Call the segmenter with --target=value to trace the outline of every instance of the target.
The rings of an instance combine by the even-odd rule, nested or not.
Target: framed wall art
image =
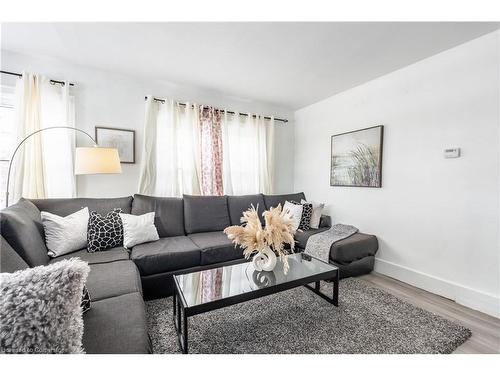
[[[331,136],[331,159],[330,182],[330,186],[371,187],[381,188],[382,184],[382,171],[383,125],[371,127],[335,135]]]
[[[135,131],[133,130],[104,127],[99,127],[95,126],[95,139],[100,147],[105,147],[116,148],[118,151],[121,163],[130,164],[135,164]]]

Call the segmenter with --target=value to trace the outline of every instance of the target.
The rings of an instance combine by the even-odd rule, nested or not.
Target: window
[[[6,189],[8,168],[11,155],[14,149],[16,140],[16,129],[14,121],[15,112],[14,111],[14,88],[3,86],[0,89],[0,208],[5,207],[5,195]]]

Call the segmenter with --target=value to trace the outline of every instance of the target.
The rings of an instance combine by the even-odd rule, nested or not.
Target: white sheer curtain
[[[146,101],[144,136],[143,159],[139,182],[139,192],[143,194],[163,196],[182,196],[182,194],[200,195],[199,162],[199,130],[198,107],[187,102],[185,106],[181,106],[172,100],[167,100],[163,103],[148,97]]]
[[[33,136],[24,143],[21,147],[13,163],[12,202],[17,201],[20,197],[33,198],[66,198],[75,196],[74,162],[73,157],[75,142],[75,132],[70,130],[58,129],[56,130],[49,130]],[[16,97],[15,108],[15,121],[18,132],[18,142],[31,133],[38,130],[55,126],[75,126],[74,100],[69,94],[69,85],[52,84],[48,78],[24,72],[22,78],[17,81],[15,92]]]
[[[272,194],[274,190],[274,119],[267,120],[262,116],[241,116],[237,114],[226,114],[222,121],[223,144],[223,175],[224,193],[230,195],[252,194],[259,193]]]
[[[168,99],[163,103],[148,97],[146,101],[142,165],[139,182],[139,192],[143,194],[163,196],[180,196],[184,194],[202,194],[201,181],[201,132],[200,106],[189,104],[182,106],[172,100]],[[214,121],[220,122],[222,137],[222,173],[223,193],[231,195],[263,193],[272,194],[274,189],[274,119],[267,120],[262,116],[230,114],[224,112],[221,119],[218,115]],[[216,143],[211,140],[204,143],[204,147],[214,147]],[[207,116],[203,121],[212,121]],[[218,148],[212,152],[219,152]]]

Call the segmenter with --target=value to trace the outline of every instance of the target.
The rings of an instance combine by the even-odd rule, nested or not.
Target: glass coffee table
[[[255,271],[251,262],[246,262],[184,274],[174,275],[173,317],[179,343],[183,353],[188,353],[188,317],[240,303],[297,287],[304,286],[320,296],[335,306],[338,306],[339,282],[339,269],[335,266],[302,253],[287,255],[290,268],[288,274],[284,275],[282,262],[278,260],[276,267],[272,272]],[[320,284],[322,280],[333,280],[333,296],[324,295],[320,290]]]

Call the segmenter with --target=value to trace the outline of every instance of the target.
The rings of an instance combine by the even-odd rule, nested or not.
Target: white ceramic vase
[[[255,270],[258,271],[271,271],[275,268],[277,261],[277,257],[275,253],[268,247],[263,250],[258,252],[253,258],[252,262]]]

